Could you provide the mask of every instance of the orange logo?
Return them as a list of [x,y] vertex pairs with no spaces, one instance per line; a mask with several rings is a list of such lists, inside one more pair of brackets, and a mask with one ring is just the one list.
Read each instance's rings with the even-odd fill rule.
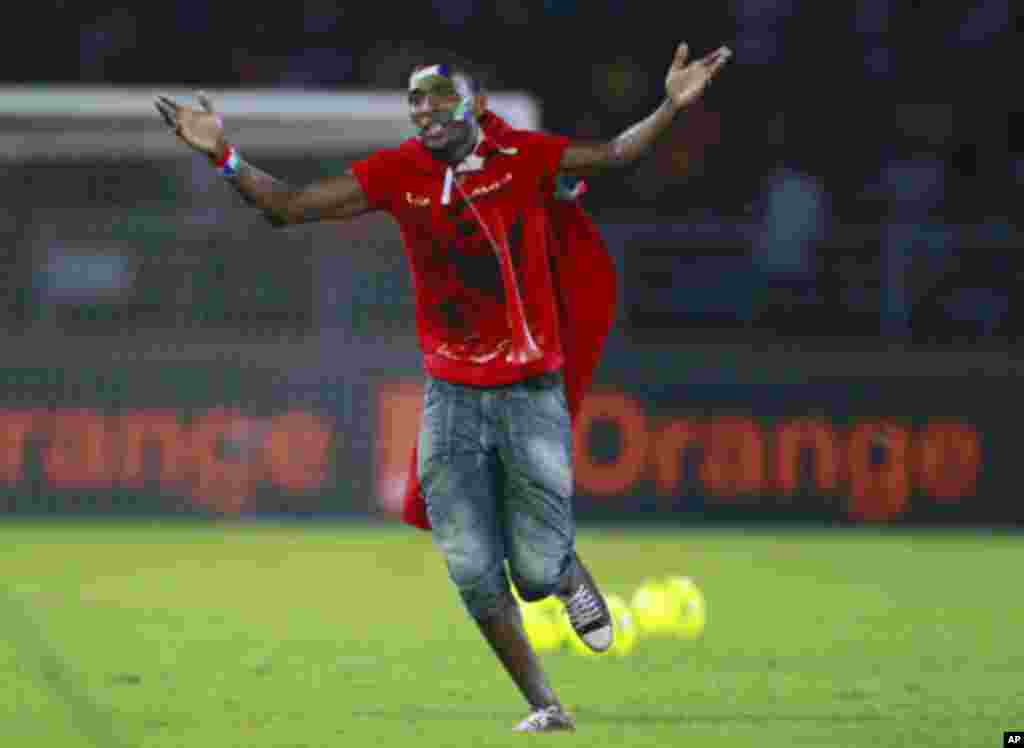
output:
[[187,498],[194,504],[222,514],[236,514],[243,510],[246,500],[260,484],[270,484],[287,493],[315,491],[327,480],[332,430],[322,418],[302,411],[291,411],[268,418],[246,416],[233,409],[214,408],[183,423],[177,412],[169,410],[139,410],[113,415],[87,409],[0,411],[0,482],[13,485],[23,480],[30,444],[43,443],[40,454],[43,476],[52,487],[60,489],[141,489],[150,485]]
[[[957,503],[974,495],[982,464],[981,436],[972,424],[955,420],[933,420],[918,428],[894,420],[870,419],[839,425],[826,418],[796,418],[770,422],[745,415],[722,415],[703,418],[659,418],[648,415],[639,401],[627,394],[615,390],[590,393],[584,403],[575,425],[576,484],[579,491],[597,497],[627,496],[647,481],[661,497],[677,496],[687,483],[686,464],[694,465],[690,477],[711,502],[731,503],[759,496],[793,496],[802,491],[842,499],[849,518],[874,521],[894,519],[907,512],[911,495],[917,491],[937,503]],[[402,383],[381,388],[378,399],[377,488],[384,509],[400,512],[411,449],[418,433],[422,394],[418,383]],[[597,426],[610,426],[617,435],[618,448],[610,459],[593,454],[589,441]]]

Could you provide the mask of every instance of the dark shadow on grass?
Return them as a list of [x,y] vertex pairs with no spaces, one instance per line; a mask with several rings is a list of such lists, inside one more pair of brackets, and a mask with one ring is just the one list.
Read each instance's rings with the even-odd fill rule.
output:
[[127,748],[127,743],[118,735],[114,715],[95,703],[83,682],[73,676],[72,671],[56,649],[45,639],[40,625],[33,615],[27,603],[0,586],[0,618],[5,628],[4,633],[15,648],[15,655],[20,658],[30,672],[34,672],[56,698],[68,707],[73,725],[83,737],[98,748]]
[[[678,715],[628,712],[603,712],[569,709],[581,724],[589,722],[646,725],[662,724],[679,726],[730,725],[748,724],[753,726],[788,723],[857,724],[886,721],[891,718],[876,714],[753,714],[749,713],[729,714],[704,714],[682,713]],[[399,709],[384,709],[362,710],[352,712],[353,717],[369,717],[406,722],[411,721],[465,721],[512,722],[522,719],[528,711],[525,706],[521,712],[476,711],[442,706],[404,706]]]

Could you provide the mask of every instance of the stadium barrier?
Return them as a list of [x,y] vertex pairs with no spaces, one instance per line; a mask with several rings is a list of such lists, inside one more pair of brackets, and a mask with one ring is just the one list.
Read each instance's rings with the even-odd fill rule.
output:
[[[827,514],[841,521],[892,521],[906,518],[934,519],[956,507],[975,514],[980,485],[987,479],[983,443],[997,432],[984,432],[971,418],[901,411],[895,390],[889,400],[892,416],[876,410],[856,414],[837,387],[832,400],[817,405],[818,415],[808,416],[794,406],[792,414],[764,414],[764,405],[784,403],[782,387],[761,389],[762,400],[750,397],[750,388],[736,387],[729,402],[720,402],[702,414],[680,413],[695,404],[702,408],[698,386],[683,401],[655,403],[641,392],[607,387],[589,395],[576,422],[575,455],[578,511],[583,515],[641,515],[698,512],[708,516],[761,518]],[[408,380],[379,388],[376,486],[385,511],[398,512],[419,415],[420,386]]]
[[[811,520],[841,522],[1014,523],[1024,517],[1016,497],[1018,461],[1012,380],[993,380],[983,389],[955,379],[900,378],[796,384],[686,383],[680,362],[667,353],[658,372],[628,366],[628,354],[612,353],[576,424],[576,511],[583,520],[719,521]],[[420,413],[422,376],[401,366],[393,377],[342,372],[302,384],[289,377],[244,367],[181,364],[161,366],[162,375],[115,369],[46,372],[44,382],[21,370],[0,371],[6,397],[0,401],[0,511],[36,514],[133,514],[393,516],[399,511]]]

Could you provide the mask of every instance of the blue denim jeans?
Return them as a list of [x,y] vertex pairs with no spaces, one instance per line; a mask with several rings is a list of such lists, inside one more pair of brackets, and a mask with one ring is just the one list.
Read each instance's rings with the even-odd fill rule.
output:
[[504,562],[523,600],[539,600],[553,593],[572,565],[575,536],[573,512],[572,428],[561,373],[550,373],[510,385],[485,388],[459,385],[428,377],[418,451],[418,470],[436,543],[445,557],[450,575],[472,616],[482,619],[505,604],[510,590]]

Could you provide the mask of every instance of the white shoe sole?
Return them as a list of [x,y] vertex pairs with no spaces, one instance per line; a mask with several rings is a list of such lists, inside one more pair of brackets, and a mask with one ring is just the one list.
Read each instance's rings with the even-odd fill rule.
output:
[[614,639],[613,627],[609,625],[590,631],[582,637],[584,642],[593,650],[597,652],[606,652],[611,646]]

